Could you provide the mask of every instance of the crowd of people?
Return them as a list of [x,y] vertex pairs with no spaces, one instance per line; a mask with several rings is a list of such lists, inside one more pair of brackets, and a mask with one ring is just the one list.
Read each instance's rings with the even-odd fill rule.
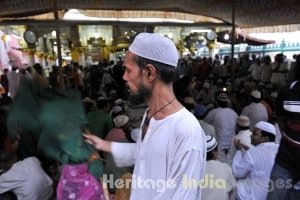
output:
[[[40,63],[25,69],[13,66],[11,70],[5,69],[1,75],[0,140],[0,196],[12,199],[90,199],[173,199],[235,199],[248,200],[299,199],[300,191],[299,135],[300,111],[300,55],[294,55],[294,62],[288,63],[283,54],[276,55],[273,63],[270,56],[259,57],[246,54],[242,56],[240,60],[226,56],[222,59],[217,55],[213,58],[178,58],[177,49],[171,40],[156,34],[142,33],[137,35],[123,60],[107,62],[106,60],[88,62],[84,68],[77,63],[71,63],[61,69],[54,65],[47,78]],[[132,180],[122,188],[113,183],[119,180]]]

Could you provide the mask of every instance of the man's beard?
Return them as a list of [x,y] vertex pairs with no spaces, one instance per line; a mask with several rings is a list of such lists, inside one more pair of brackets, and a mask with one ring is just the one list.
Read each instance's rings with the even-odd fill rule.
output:
[[139,104],[147,103],[147,102],[149,99],[151,95],[151,90],[147,88],[142,84],[140,84],[136,93],[131,93],[128,100],[131,105],[136,106],[141,105]]

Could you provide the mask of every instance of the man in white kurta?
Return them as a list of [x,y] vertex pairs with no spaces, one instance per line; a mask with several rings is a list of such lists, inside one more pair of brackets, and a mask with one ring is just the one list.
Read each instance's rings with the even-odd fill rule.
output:
[[241,115],[247,116],[250,120],[250,130],[252,130],[255,124],[259,122],[260,121],[268,121],[268,115],[266,107],[260,102],[261,98],[261,92],[257,90],[255,90],[251,92],[251,98],[252,102],[248,105],[244,107],[241,113]]
[[251,143],[251,136],[252,132],[249,130],[250,122],[249,118],[245,116],[239,116],[237,120],[237,128],[238,132],[236,136],[233,137],[230,148],[229,148],[227,156],[228,160],[228,162],[231,166],[232,162],[232,160],[237,150],[234,144],[235,139],[236,140],[240,140],[240,142],[250,148],[254,146]]
[[95,146],[97,149],[111,152],[118,167],[122,167],[134,165],[134,170],[132,178],[131,193],[130,199],[133,200],[184,200],[182,199],[192,200],[201,199],[201,194],[202,190],[199,186],[203,177],[206,158],[206,144],[205,135],[196,118],[177,100],[173,91],[173,82],[175,78],[178,59],[178,53],[175,45],[170,39],[163,37],[158,34],[144,33],[139,33],[129,48],[124,61],[125,72],[123,77],[131,91],[133,97],[137,99],[141,98],[148,104],[149,108],[145,112],[137,143],[131,144],[118,143],[105,141],[91,135],[84,135],[87,141]]
[[[274,143],[276,131],[274,126],[266,122],[261,121],[255,125],[254,132],[251,139],[253,144],[256,145],[245,152],[240,148],[236,153],[233,160],[232,167],[233,173],[236,178],[239,179],[237,183],[237,199],[246,200],[265,200],[267,197],[269,182],[270,178],[270,174],[274,163],[278,148],[278,144]],[[274,136],[272,141],[265,140],[260,140],[260,142],[256,142],[258,137],[260,138],[264,137],[261,133],[262,130],[267,132],[273,134]]]
[[[132,189],[131,194],[131,199],[139,199],[148,200],[159,199],[163,200],[168,199],[200,199],[201,193],[198,188],[189,188],[185,178],[201,181],[204,171],[203,165],[204,161],[203,153],[205,152],[205,147],[198,142],[205,140],[203,132],[199,124],[192,114],[184,108],[162,120],[151,119],[147,133],[142,142],[141,133],[136,144],[112,143],[112,153],[117,166],[122,167],[129,166],[135,164],[133,175]],[[152,180],[154,184],[152,188],[148,188]]]
[[[218,159],[224,162],[228,161],[227,160],[227,157],[224,152],[224,149],[228,150],[230,146],[232,138],[236,135],[235,130],[236,125],[236,121],[238,116],[236,112],[230,108],[226,107],[217,107],[209,112],[205,118],[204,121],[214,126],[216,131],[216,139],[218,143],[219,153]],[[226,94],[226,98],[220,100],[219,96],[218,94],[217,101],[220,103],[224,102],[228,103],[227,95]]]
[[217,143],[214,137],[210,136],[206,136],[207,146],[207,160],[205,170],[205,175],[203,187],[203,191],[202,200],[226,200],[234,198],[234,191],[236,184],[235,178],[233,175],[231,167],[225,163],[223,163],[218,160],[216,160],[218,151],[217,148]]
[[40,161],[35,157],[29,157],[21,161],[14,163],[12,167],[8,171],[1,174],[0,179],[0,194],[8,191],[12,191],[16,195],[18,199],[23,200],[46,200],[51,198],[52,192],[52,180],[48,176],[43,170],[41,166]]

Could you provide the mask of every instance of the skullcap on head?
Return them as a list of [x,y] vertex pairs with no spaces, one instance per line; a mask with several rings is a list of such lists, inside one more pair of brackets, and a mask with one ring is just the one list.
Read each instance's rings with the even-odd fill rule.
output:
[[248,117],[246,116],[239,116],[237,120],[237,124],[242,127],[249,127],[250,125],[250,121]]
[[211,135],[207,135],[206,137],[207,151],[208,152],[212,151],[213,150],[217,147],[217,143],[216,139],[212,136]]
[[210,83],[206,82],[203,84],[203,88],[210,88]]
[[123,100],[119,98],[120,99],[115,100],[114,103],[115,106],[122,105],[123,104]]
[[251,92],[251,96],[257,99],[260,99],[261,97],[261,92],[257,90],[255,90]]
[[277,98],[278,94],[277,92],[272,92],[270,95],[270,97],[275,98]]
[[274,126],[275,125],[273,125],[269,123],[264,121],[259,121],[261,122],[256,123],[255,127],[259,129],[267,132],[272,134],[276,136],[276,130]]
[[228,97],[226,93],[221,92],[221,93],[218,94],[217,99],[220,101],[224,102],[228,102]]
[[122,111],[122,107],[118,106],[113,106],[112,111],[112,113],[115,113],[113,114],[118,113]]
[[119,128],[123,126],[129,121],[129,117],[125,115],[119,115],[113,119],[113,121],[116,127]]
[[84,103],[93,103],[93,100],[89,97],[85,97],[83,100]]
[[130,52],[139,56],[152,60],[169,65],[176,67],[177,67],[178,59],[178,53],[175,45],[173,41],[168,38],[167,38],[155,33],[142,33],[138,34],[129,48]]

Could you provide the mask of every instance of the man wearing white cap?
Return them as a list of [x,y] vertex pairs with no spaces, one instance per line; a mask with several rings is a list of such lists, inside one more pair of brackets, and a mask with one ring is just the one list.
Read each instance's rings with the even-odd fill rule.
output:
[[[203,179],[206,153],[206,148],[205,135],[196,118],[179,103],[174,94],[172,84],[175,78],[178,59],[178,52],[173,42],[169,39],[156,34],[144,33],[137,35],[134,41],[129,48],[124,61],[125,71],[123,78],[126,82],[133,95],[143,97],[149,107],[146,112],[143,119],[138,140],[136,144],[125,144],[113,142],[108,142],[91,135],[85,135],[87,142],[94,144],[97,149],[112,152],[115,161],[118,167],[124,166],[135,165],[133,175],[135,179],[135,184],[138,179],[139,184],[132,187],[130,200],[135,200],[139,199],[148,200],[162,200],[171,199],[175,200],[188,199],[201,199],[201,187],[188,187],[182,183],[184,177],[197,181]],[[160,184],[149,185],[149,182]],[[171,180],[172,185],[168,184]]]
[[231,165],[232,160],[237,150],[234,144],[235,139],[236,140],[240,140],[241,143],[245,145],[249,148],[253,146],[251,143],[251,136],[252,132],[249,130],[250,122],[249,118],[245,116],[239,116],[237,119],[237,125],[236,127],[237,131],[237,135],[233,137],[227,156],[228,160],[228,163]]
[[253,134],[251,136],[251,141],[254,146],[248,150],[248,147],[242,144],[239,140],[235,141],[235,145],[238,150],[235,155],[233,159],[232,168],[234,176],[240,180],[237,183],[237,199],[246,200],[265,200],[267,197],[269,182],[270,175],[273,165],[275,161],[275,157],[278,149],[278,144],[274,143],[275,139],[276,133],[275,127],[271,124],[267,122],[259,121],[255,126],[253,130]]
[[268,115],[266,107],[261,103],[261,92],[257,90],[255,90],[251,92],[251,103],[243,108],[241,115],[247,116],[250,120],[250,130],[252,130],[255,124],[259,122],[260,121],[268,121]]
[[217,99],[218,107],[210,111],[204,119],[204,121],[214,126],[216,131],[216,139],[218,143],[219,152],[218,157],[219,160],[223,162],[227,162],[227,157],[226,155],[231,143],[233,137],[236,135],[235,131],[236,125],[236,121],[238,116],[236,112],[230,108],[228,106],[228,98],[227,94],[222,92],[217,97]]
[[[218,148],[217,142],[215,138],[209,135],[210,136],[206,136],[207,148],[207,152],[205,174],[204,182],[202,199],[205,200],[225,200],[232,199],[233,196],[234,198],[234,191],[236,184],[235,177],[233,176],[232,169],[228,165],[217,160]],[[215,184],[209,184],[205,182],[209,180],[210,181],[223,181],[224,183],[224,187],[214,187],[217,185]],[[211,188],[211,185],[215,186]]]

